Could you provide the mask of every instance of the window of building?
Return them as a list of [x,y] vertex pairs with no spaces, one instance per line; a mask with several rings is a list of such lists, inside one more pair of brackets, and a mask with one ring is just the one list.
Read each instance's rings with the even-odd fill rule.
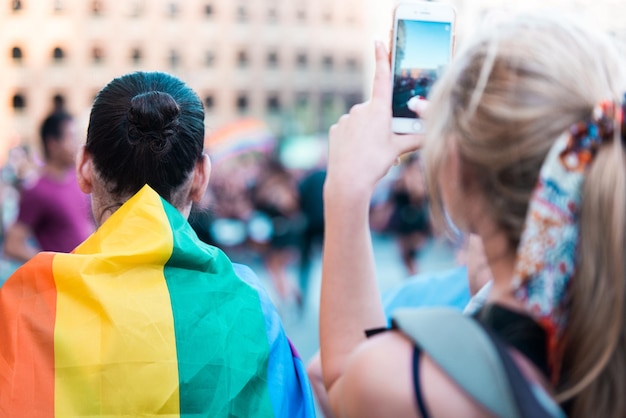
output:
[[25,109],[26,105],[26,101],[24,95],[20,93],[13,95],[12,102],[12,106],[14,110],[19,111]]
[[296,108],[306,108],[309,104],[309,102],[310,98],[308,93],[304,92],[300,92],[296,94],[295,103]]
[[333,69],[334,63],[333,57],[330,55],[324,55],[322,58],[322,66],[324,70],[329,71]]
[[237,7],[236,14],[237,20],[240,22],[246,22],[248,19],[248,11],[245,5],[240,5]]
[[13,11],[17,11],[22,10],[23,7],[22,2],[21,0],[13,0],[12,3],[12,9]]
[[103,5],[101,0],[92,0],[91,8],[92,14],[92,15],[97,16],[101,15],[103,10]]
[[325,92],[321,94],[321,99],[320,101],[322,108],[331,108],[335,101],[335,94],[331,92]]
[[237,95],[236,102],[236,107],[238,112],[240,113],[244,113],[248,110],[249,106],[249,102],[248,97],[246,93],[241,93]]
[[345,99],[346,110],[351,108],[355,105],[360,103],[363,102],[363,94],[360,92],[354,92],[346,94]]
[[216,61],[216,57],[213,51],[207,51],[205,54],[205,61],[204,59],[205,66],[209,67],[213,67],[215,65]]
[[248,53],[244,50],[242,50],[238,52],[237,57],[237,66],[240,68],[244,68],[248,66],[249,64],[249,58]]
[[322,21],[325,23],[331,23],[333,18],[332,13],[332,12],[329,6],[328,6],[323,10],[322,15]]
[[60,93],[56,93],[52,98],[53,108],[55,112],[65,111],[66,109],[65,103],[66,103],[65,97]]
[[267,66],[270,68],[274,68],[278,67],[279,61],[278,53],[275,51],[269,51],[267,55]]
[[207,111],[211,111],[214,109],[215,105],[215,98],[213,94],[207,94],[204,99],[204,104],[206,112]]
[[23,57],[22,49],[19,47],[16,46],[12,48],[12,59],[16,62],[21,62]]
[[279,112],[281,108],[280,98],[278,94],[276,93],[272,93],[267,96],[266,104],[266,108],[268,112],[273,113]]
[[353,25],[357,23],[357,19],[355,11],[349,11],[347,16],[346,19],[349,25]]
[[343,110],[340,111],[336,105],[335,96],[333,93],[329,92],[322,93],[320,104],[320,116],[321,114],[319,130],[326,131],[337,119]]
[[298,6],[296,10],[296,19],[301,22],[306,21],[307,17],[306,9],[304,5],[300,5],[302,6]]
[[180,12],[180,7],[177,1],[170,1],[167,6],[167,13],[170,18],[175,18]]
[[180,64],[181,59],[180,55],[177,50],[172,49],[169,53],[168,58],[169,64],[171,68],[177,68]]
[[58,13],[63,11],[64,9],[64,5],[62,0],[54,0],[53,8],[55,13]]
[[92,49],[91,53],[92,57],[92,60],[94,64],[101,64],[104,58],[104,54],[103,49],[99,46],[94,46]]
[[276,7],[277,6],[270,6],[267,11],[267,16],[268,22],[273,23],[279,22],[278,21],[278,11]]
[[349,72],[357,72],[359,69],[359,63],[358,59],[354,58],[355,57],[351,57],[346,60],[346,67]]
[[142,59],[142,51],[138,48],[134,48],[131,52],[131,58],[134,65],[138,65],[141,63]]
[[308,57],[306,53],[302,52],[301,52],[297,54],[296,59],[296,64],[298,68],[306,68],[308,65]]
[[144,10],[144,4],[143,0],[133,0],[130,4],[130,16],[134,18],[140,17],[143,14]]
[[214,8],[212,3],[206,3],[204,7],[204,12],[205,16],[209,17],[213,15],[214,13]]
[[65,54],[63,49],[59,47],[55,47],[53,51],[53,58],[55,62],[62,62],[65,58]]

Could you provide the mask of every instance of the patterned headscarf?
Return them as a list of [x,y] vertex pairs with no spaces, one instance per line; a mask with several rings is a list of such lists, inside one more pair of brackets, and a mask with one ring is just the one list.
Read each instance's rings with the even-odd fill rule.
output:
[[558,139],[550,150],[542,166],[537,184],[530,201],[524,229],[518,249],[513,284],[516,298],[521,301],[527,310],[546,331],[548,339],[548,359],[553,379],[558,377],[560,365],[559,340],[563,333],[567,319],[567,297],[569,284],[575,273],[582,188],[586,170],[590,165],[601,143],[613,141],[616,126],[624,119],[622,109],[613,102],[606,101],[596,106],[588,120],[572,125],[567,133]]

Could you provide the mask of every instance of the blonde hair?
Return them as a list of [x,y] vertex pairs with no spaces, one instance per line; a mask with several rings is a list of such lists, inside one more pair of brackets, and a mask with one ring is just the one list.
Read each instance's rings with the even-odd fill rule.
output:
[[[574,123],[588,119],[595,104],[608,99],[620,102],[626,85],[626,77],[620,55],[609,37],[568,18],[524,15],[500,23],[474,39],[457,56],[434,88],[427,117],[429,123],[424,155],[434,217],[440,221],[445,218],[438,184],[448,150],[457,149],[463,174],[467,172],[486,198],[488,214],[506,234],[511,249],[517,248],[524,225],[527,207],[544,159],[553,143]],[[570,399],[572,416],[623,416],[626,410],[623,394],[626,390],[625,292],[626,204],[626,173],[622,142],[617,140],[602,147],[586,177],[583,193],[577,274],[571,285],[571,311],[563,344],[565,360],[562,377],[559,383],[560,400]]]

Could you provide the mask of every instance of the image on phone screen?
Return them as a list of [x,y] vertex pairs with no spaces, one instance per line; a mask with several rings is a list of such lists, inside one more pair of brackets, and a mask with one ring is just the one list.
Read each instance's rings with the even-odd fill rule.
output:
[[393,117],[400,118],[417,118],[416,114],[409,109],[407,103],[412,97],[419,96],[427,99],[432,86],[441,74],[443,70],[450,60],[452,44],[451,40],[452,32],[451,22],[422,21],[418,20],[399,19],[397,23],[395,50],[392,109]]

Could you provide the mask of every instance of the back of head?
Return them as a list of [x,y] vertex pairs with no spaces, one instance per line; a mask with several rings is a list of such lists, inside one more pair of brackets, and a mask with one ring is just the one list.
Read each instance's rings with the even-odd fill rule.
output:
[[502,228],[508,231],[510,244],[515,247],[519,241],[529,198],[538,176],[540,166],[553,142],[572,124],[589,116],[594,106],[602,100],[620,99],[624,83],[624,69],[620,67],[620,59],[612,43],[603,36],[563,17],[518,16],[492,27],[488,27],[460,52],[433,91],[429,135],[425,152],[430,172],[438,170],[442,153],[453,138],[465,163],[483,183],[482,188],[490,194],[493,214]]
[[[506,233],[511,249],[517,248],[524,225],[530,197],[537,182],[541,166],[550,148],[573,124],[590,119],[595,106],[602,101],[610,100],[620,103],[626,86],[626,68],[616,47],[607,35],[562,16],[518,16],[490,28],[466,45],[434,88],[429,114],[429,127],[424,154],[435,213],[441,219],[443,212],[437,181],[444,169],[445,156],[452,144],[457,149],[464,172],[470,173],[485,199],[487,214]],[[564,344],[566,362],[561,384],[567,391],[566,397],[575,396],[572,416],[622,416],[626,408],[622,395],[626,387],[626,349],[624,327],[625,274],[624,255],[626,228],[626,174],[623,148],[618,127],[615,140],[602,146],[585,178],[581,219],[576,278],[570,283],[571,306]]]
[[63,125],[65,122],[73,119],[71,115],[63,111],[55,111],[45,118],[42,124],[40,132],[40,136],[42,143],[42,147],[45,157],[49,158],[48,143],[51,141],[56,141],[60,140],[63,134]]
[[204,140],[204,112],[202,103],[194,91],[177,78],[161,72],[136,72],[114,79],[99,92],[91,110],[87,135],[86,149],[92,158],[96,172],[114,199],[125,200],[147,184],[164,198],[176,206],[180,188],[189,179],[195,165],[202,155]]

